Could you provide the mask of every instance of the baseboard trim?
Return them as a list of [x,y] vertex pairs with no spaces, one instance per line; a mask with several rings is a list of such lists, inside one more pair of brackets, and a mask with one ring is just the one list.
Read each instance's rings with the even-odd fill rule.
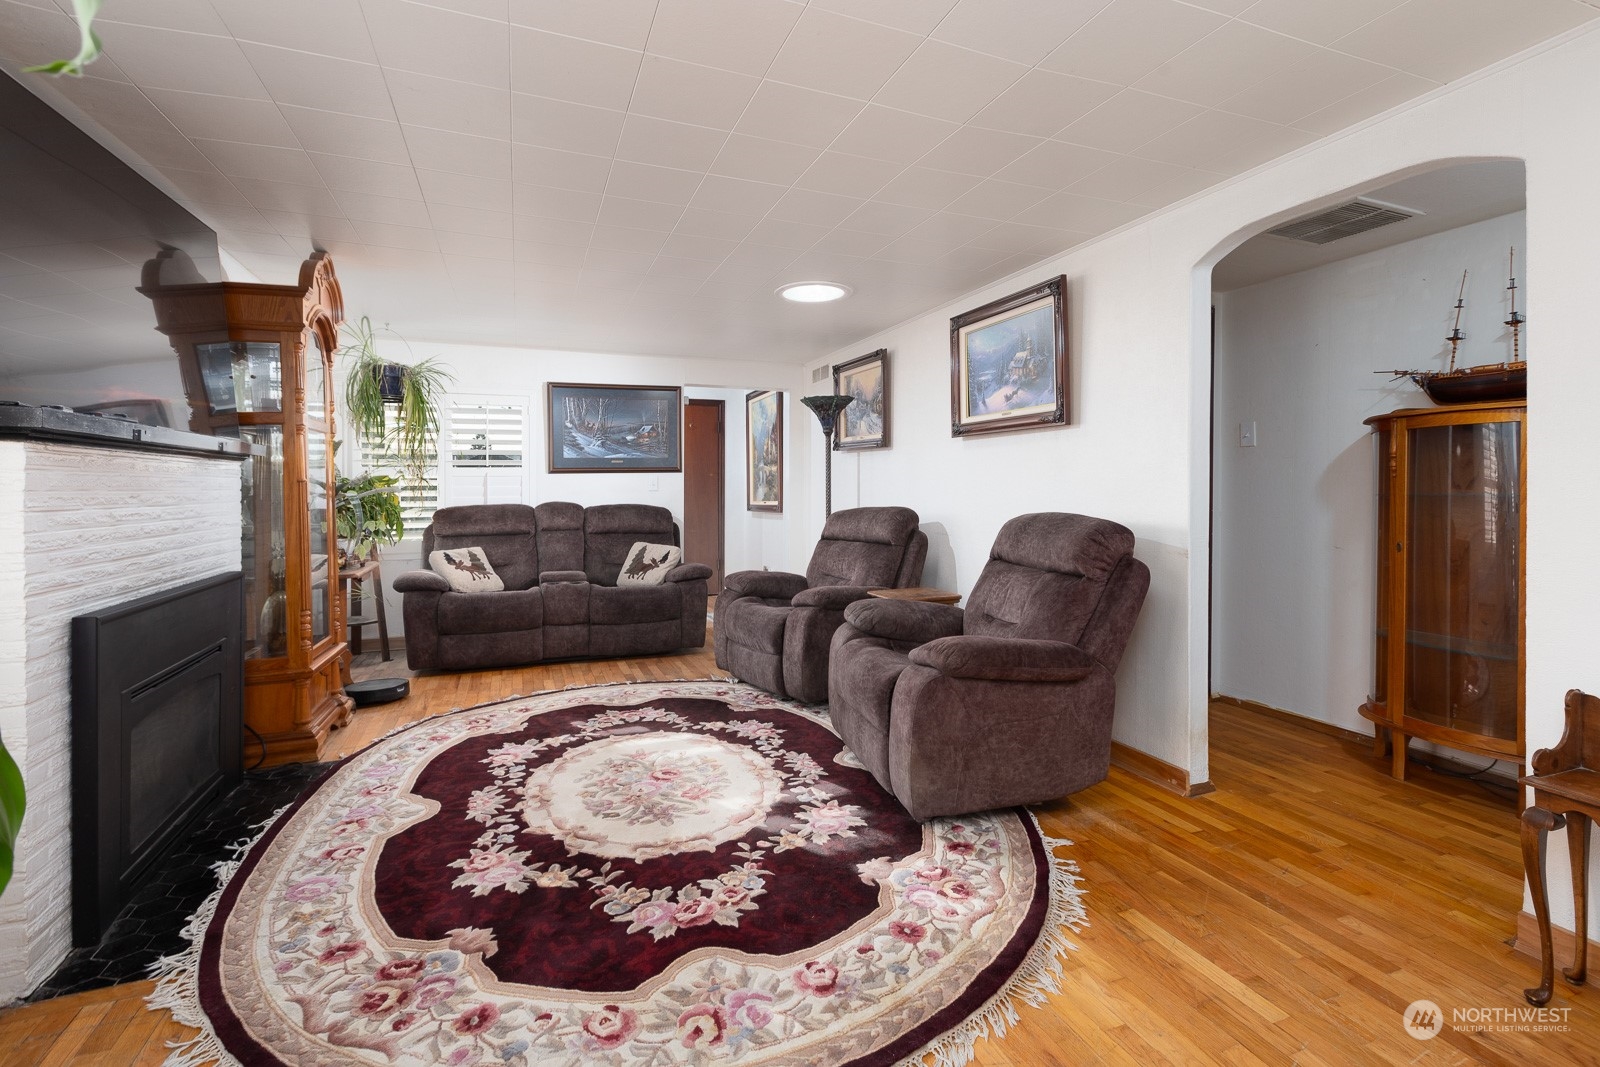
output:
[[[1541,957],[1541,943],[1535,916],[1531,912],[1523,911],[1518,914],[1516,935],[1512,945],[1515,951],[1536,961]],[[1574,932],[1552,924],[1552,944],[1556,968],[1571,966],[1576,940]],[[1600,943],[1590,938],[1588,954],[1591,973],[1600,963]]]
[[1112,765],[1151,782],[1180,796],[1193,797],[1214,792],[1216,787],[1209,781],[1191,784],[1187,771],[1134,748],[1112,741],[1111,760]]

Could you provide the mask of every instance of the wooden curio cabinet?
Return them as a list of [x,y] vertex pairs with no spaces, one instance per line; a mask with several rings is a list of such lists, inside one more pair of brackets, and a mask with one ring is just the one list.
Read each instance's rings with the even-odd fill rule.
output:
[[1375,746],[1379,756],[1391,744],[1394,778],[1404,778],[1407,744],[1414,737],[1473,754],[1520,762],[1524,754],[1524,568],[1525,400],[1399,411],[1366,420],[1378,437],[1378,551],[1375,684],[1360,713],[1377,725]]
[[265,765],[317,759],[331,728],[348,722],[353,703],[341,689],[349,659],[337,580],[337,559],[331,487],[334,483],[332,360],[343,315],[342,297],[331,259],[320,252],[304,262],[297,285],[238,283],[163,284],[163,258],[148,262],[141,291],[155,304],[158,329],[168,336],[179,359],[193,431],[249,441],[253,452],[244,469],[242,504],[245,601],[245,724],[255,736],[245,739],[247,764],[263,746]]

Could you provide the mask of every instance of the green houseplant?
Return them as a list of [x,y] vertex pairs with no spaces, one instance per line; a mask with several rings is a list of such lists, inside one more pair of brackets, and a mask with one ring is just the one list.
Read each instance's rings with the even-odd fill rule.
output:
[[25,811],[26,801],[24,784],[19,768],[0,739],[0,892],[4,891],[12,876],[15,843]]
[[[364,315],[355,326],[347,324],[349,341],[339,350],[349,361],[345,383],[345,404],[358,438],[390,450],[412,483],[425,483],[431,464],[445,388],[455,379],[435,357],[410,364],[393,363],[377,353],[375,330],[369,318]],[[392,420],[388,412],[391,406],[395,409]]]
[[374,546],[396,544],[405,535],[401,500],[394,488],[400,484],[399,479],[393,476],[365,471],[354,477],[337,476],[335,490],[335,523],[337,535],[344,544],[348,556],[354,559],[366,558]]

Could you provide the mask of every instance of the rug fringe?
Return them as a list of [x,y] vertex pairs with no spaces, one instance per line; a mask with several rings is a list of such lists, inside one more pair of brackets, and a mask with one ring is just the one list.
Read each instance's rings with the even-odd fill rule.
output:
[[1076,947],[1067,936],[1067,930],[1078,930],[1088,926],[1076,862],[1057,856],[1056,849],[1074,844],[1069,839],[1047,836],[1032,812],[1023,809],[1038,831],[1049,863],[1049,907],[1040,936],[1016,973],[990,999],[967,1020],[901,1061],[897,1067],[964,1067],[974,1061],[978,1039],[1002,1039],[1020,1020],[1017,1004],[1042,1008],[1049,996],[1059,992],[1065,954]]
[[216,912],[225,888],[241,864],[243,857],[278,820],[294,806],[292,802],[281,807],[266,819],[250,828],[248,835],[226,847],[231,857],[211,865],[218,885],[189,918],[180,935],[188,943],[186,947],[151,963],[147,972],[156,982],[155,989],[144,999],[149,1010],[167,1010],[178,1023],[201,1031],[194,1038],[166,1042],[171,1050],[162,1067],[200,1067],[204,1064],[214,1064],[218,1067],[235,1067],[240,1063],[221,1043],[200,1005],[197,972],[204,936]]

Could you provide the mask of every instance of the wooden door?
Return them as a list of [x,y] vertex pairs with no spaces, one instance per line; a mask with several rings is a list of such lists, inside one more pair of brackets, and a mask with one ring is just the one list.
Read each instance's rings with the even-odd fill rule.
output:
[[724,402],[719,400],[689,399],[685,403],[683,444],[684,490],[684,561],[704,563],[712,567],[713,572],[708,584],[711,595],[719,593],[723,576],[725,480]]

